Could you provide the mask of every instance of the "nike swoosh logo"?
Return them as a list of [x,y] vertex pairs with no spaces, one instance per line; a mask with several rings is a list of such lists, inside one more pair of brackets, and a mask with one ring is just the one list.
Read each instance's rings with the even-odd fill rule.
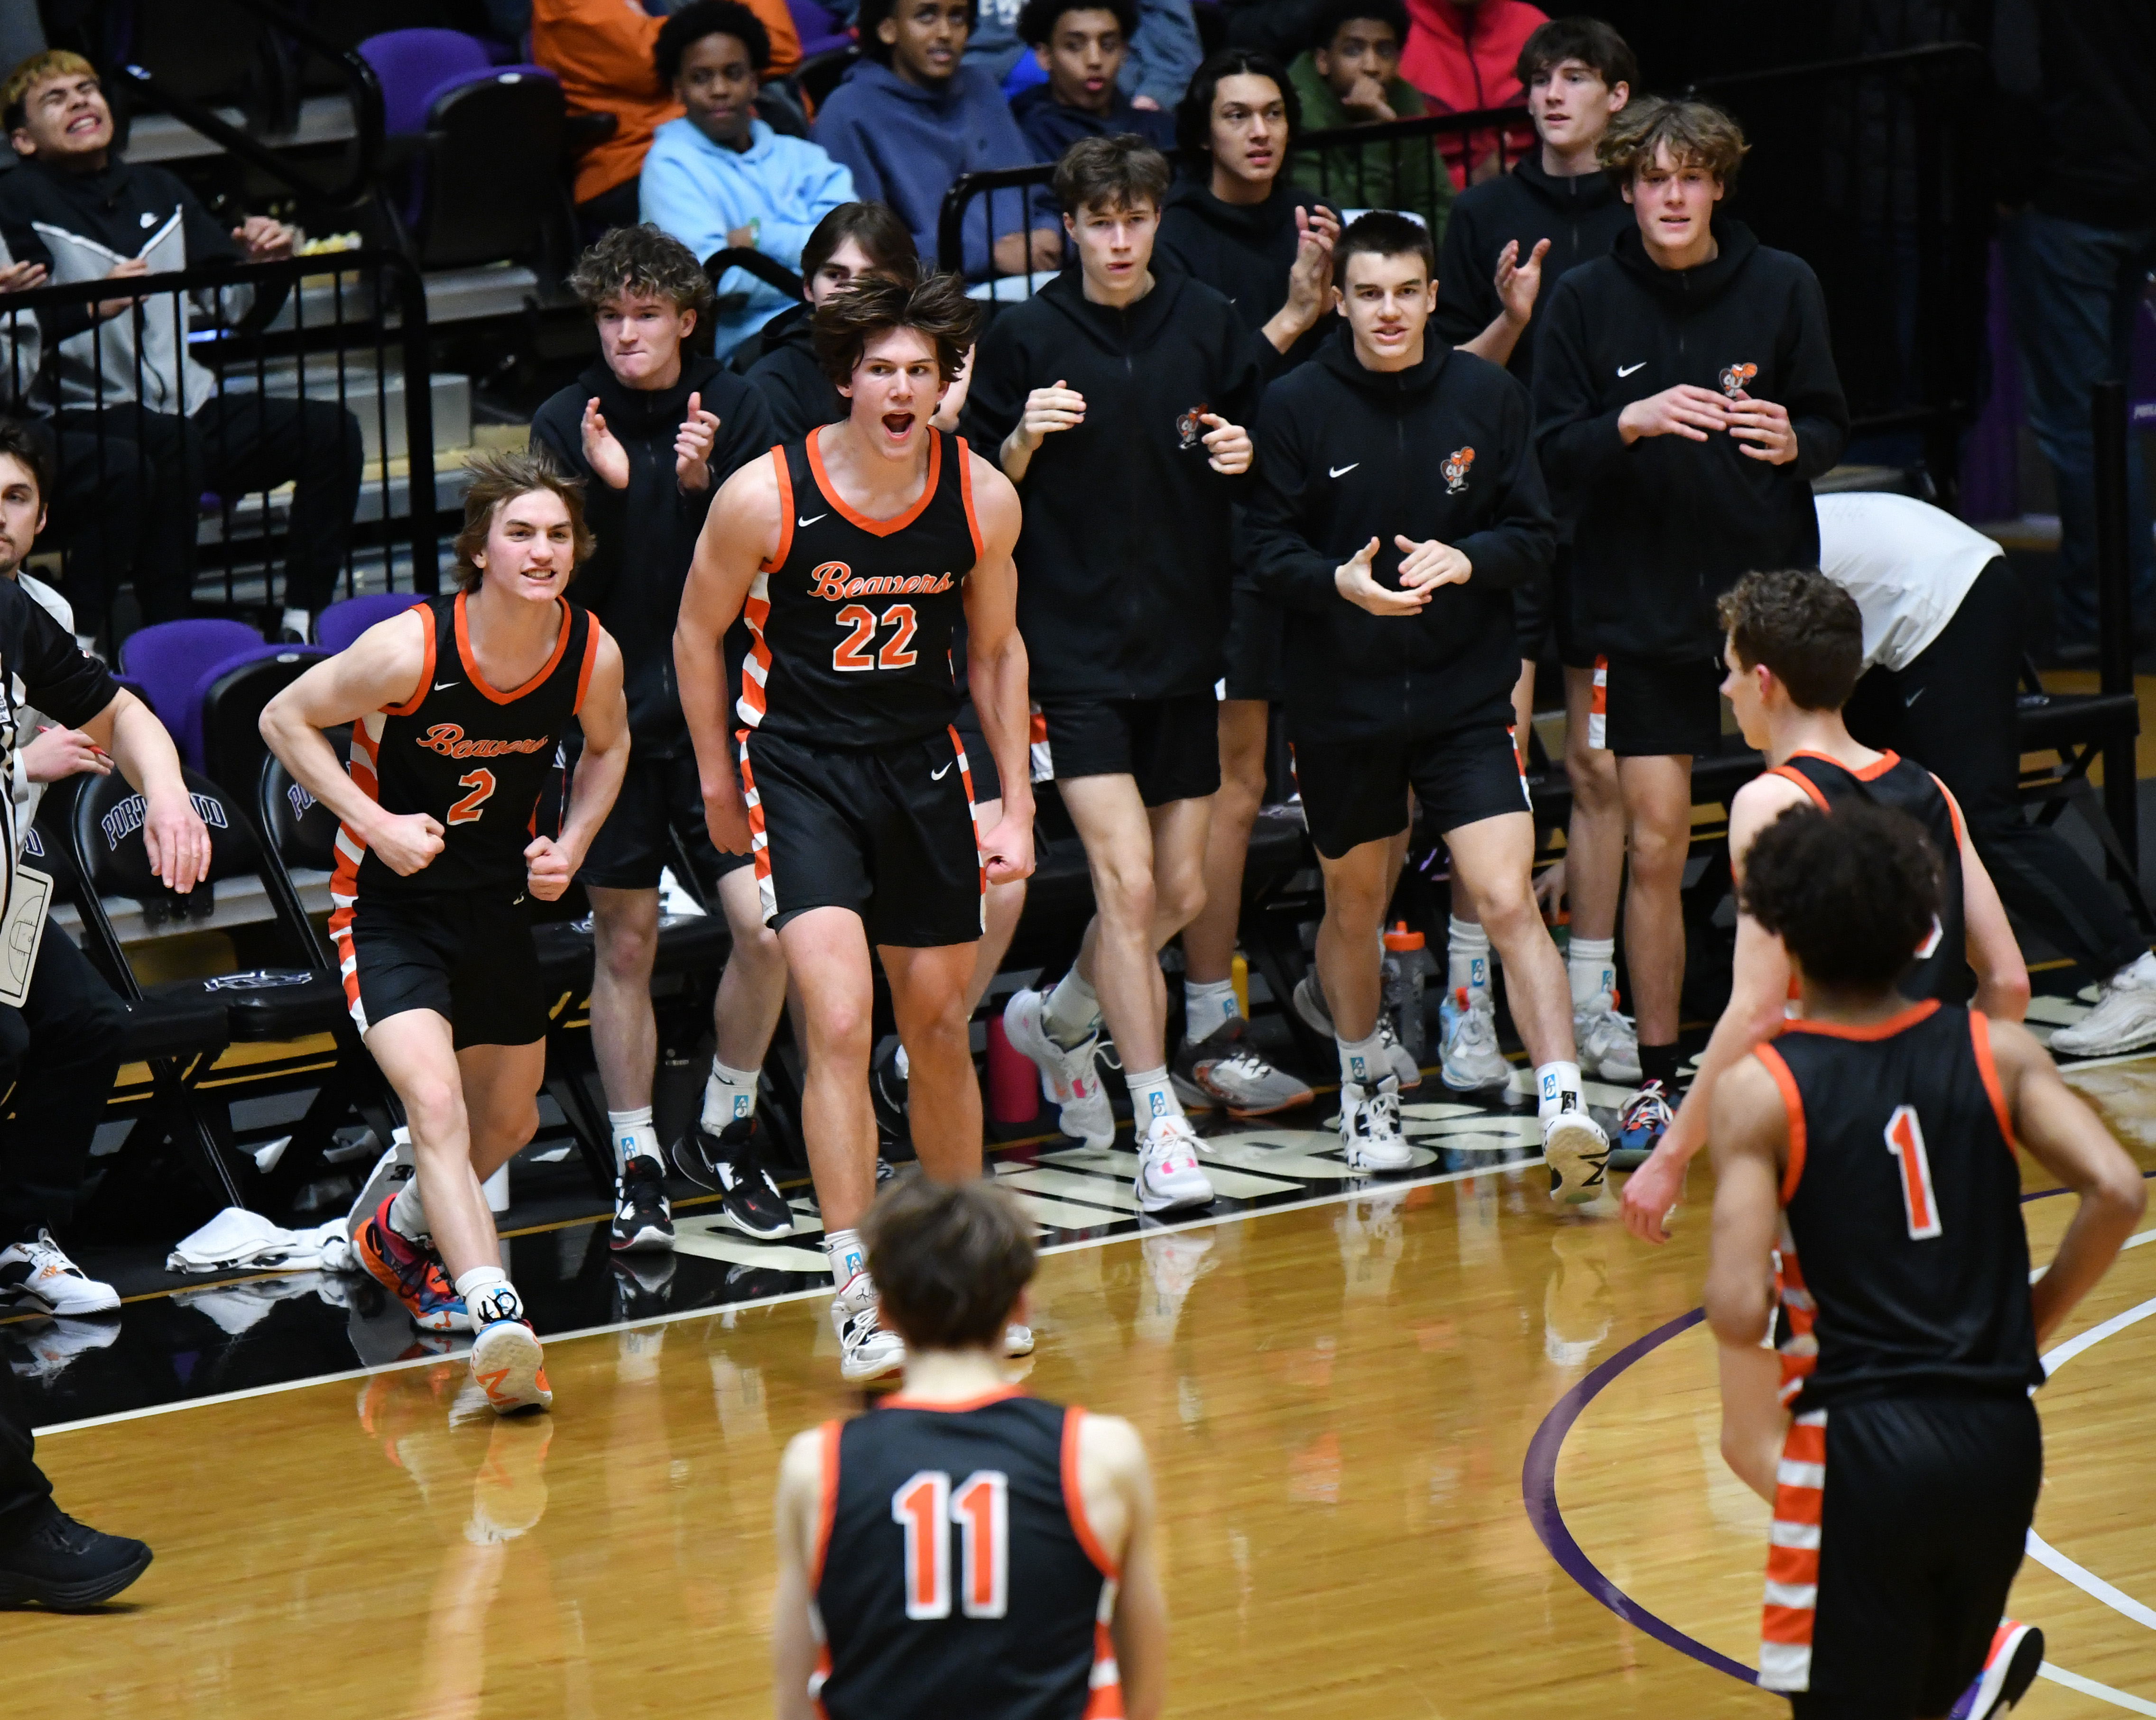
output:
[[955,760],[951,763],[947,763],[940,769],[931,773],[931,781],[940,781],[954,767]]
[[1922,696],[1927,688],[1919,688],[1916,692],[1909,696],[1905,701],[1905,708],[1912,707]]
[[1644,367],[1646,361],[1640,361],[1629,367],[1621,367],[1618,368],[1616,373],[1619,378],[1625,378]]
[[805,529],[827,516],[828,511],[826,512],[806,518],[797,517],[797,527]]
[[1331,478],[1337,479],[1348,472],[1357,469],[1360,463],[1357,462],[1329,469],[1328,475]]
[[459,683],[449,682],[448,683],[436,683],[434,687],[434,691],[442,691],[454,687]]

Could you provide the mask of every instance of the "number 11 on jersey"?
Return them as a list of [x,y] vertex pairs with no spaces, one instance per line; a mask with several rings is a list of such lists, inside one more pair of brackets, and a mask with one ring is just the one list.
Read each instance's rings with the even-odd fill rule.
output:
[[1921,1127],[1914,1106],[1904,1103],[1895,1109],[1885,1129],[1886,1145],[1899,1163],[1902,1189],[1911,1239],[1923,1240],[1940,1236],[1942,1229],[1934,1199],[1932,1175]]
[[918,1620],[947,1619],[951,1612],[950,1524],[957,1524],[962,1542],[961,1604],[966,1617],[1003,1618],[1008,1605],[1008,1478],[1003,1471],[976,1471],[954,1490],[947,1472],[922,1471],[913,1476],[892,1495],[891,1516],[905,1530],[905,1589],[906,1616]]

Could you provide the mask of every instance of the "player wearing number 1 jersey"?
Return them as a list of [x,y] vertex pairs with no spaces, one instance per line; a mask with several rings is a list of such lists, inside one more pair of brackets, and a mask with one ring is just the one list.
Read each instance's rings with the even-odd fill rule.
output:
[[[341,819],[330,925],[352,1019],[405,1107],[417,1175],[364,1225],[356,1241],[362,1260],[424,1327],[474,1330],[471,1374],[493,1408],[506,1414],[551,1404],[540,1345],[507,1276],[480,1183],[532,1138],[547,1021],[526,901],[561,897],[613,802],[629,752],[620,653],[602,627],[561,594],[589,547],[577,486],[543,453],[488,454],[475,460],[456,549],[459,588],[380,623],[271,701],[260,719],[264,737],[300,784]],[[572,716],[585,737],[559,837],[537,834],[535,814],[544,777]],[[348,773],[321,731],[348,722],[353,736]]]
[[783,1460],[776,1512],[780,1574],[773,1615],[776,1711],[781,1720],[1153,1720],[1165,1695],[1165,1611],[1152,1546],[1152,1492],[1142,1446],[1128,1422],[1032,1399],[1003,1379],[998,1339],[1023,1307],[1036,1261],[1029,1222],[1009,1195],[983,1182],[948,1187],[908,1178],[882,1196],[864,1225],[886,1317],[909,1346],[902,1392],[869,1414],[796,1437]]
[[[1723,1350],[1724,1452],[1733,1470],[1773,1505],[1758,1682],[1790,1696],[1799,1720],[1911,1720],[1943,1716],[1985,1666],[2032,1516],[2041,1475],[2041,1436],[2029,1389],[2043,1380],[2041,1346],[2105,1270],[2145,1204],[2138,1172],[2022,1027],[1932,999],[1912,1004],[1894,983],[1933,931],[1941,901],[1939,854],[1907,814],[1856,799],[1825,813],[1805,805],[1787,811],[1753,842],[1742,891],[1746,912],[1785,947],[1801,988],[1804,1016],[1727,1072],[1713,1096],[1716,1194],[1706,1311]],[[2030,1285],[2016,1148],[2079,1195],[2080,1204],[2043,1277]],[[1781,1300],[1780,1397],[1789,1415],[1768,1422],[1743,1401],[1777,1297]],[[2025,1689],[2041,1651],[1990,1667],[1969,1702],[1977,1720]]]
[[[876,1133],[869,1083],[875,949],[889,978],[896,1024],[911,1064],[908,1117],[923,1169],[946,1182],[980,1174],[983,1122],[966,1007],[987,883],[1024,877],[1033,868],[1025,651],[1014,623],[1018,498],[1001,473],[930,422],[970,341],[978,309],[950,277],[929,276],[914,285],[870,278],[818,306],[812,323],[819,362],[849,403],[849,416],[739,470],[714,500],[686,584],[675,640],[677,673],[713,841],[724,851],[752,853],[766,922],[777,932],[807,1018],[803,1131],[834,1276],[843,1376],[857,1381],[897,1369],[903,1347],[881,1327],[856,1227],[874,1193]],[[957,732],[953,636],[963,618],[973,697],[1004,786],[1000,824],[976,831],[970,764]],[[720,639],[739,614],[753,638],[734,710],[728,711]]]

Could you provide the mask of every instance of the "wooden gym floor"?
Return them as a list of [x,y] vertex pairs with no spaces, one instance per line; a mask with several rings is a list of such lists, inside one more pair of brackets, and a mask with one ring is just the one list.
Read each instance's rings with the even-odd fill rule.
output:
[[[1703,1165],[1667,1249],[1636,1245],[1611,1214],[1555,1214],[1539,1166],[1455,1169],[1450,1153],[1381,1187],[1312,1179],[1291,1199],[1173,1229],[1052,1234],[1036,1293],[1033,1389],[1133,1418],[1158,1467],[1173,1627],[1172,1713],[1229,1717],[1773,1715],[1787,1706],[1747,1686],[1760,1590],[1766,1512],[1719,1463],[1712,1340],[1693,1318],[1705,1255]],[[123,1602],[100,1616],[0,1615],[8,1664],[44,1712],[153,1717],[749,1716],[769,1712],[770,1488],[785,1438],[861,1400],[839,1389],[823,1296],[798,1291],[552,1341],[552,1417],[512,1425],[459,1412],[462,1358],[418,1355],[373,1371],[136,1410],[48,1432],[39,1447],[66,1506],[94,1523],[150,1539],[158,1560]],[[2033,1718],[2156,1713],[2156,1450],[2146,1438],[2156,1384],[2156,1248],[2133,1247],[2070,1327],[2042,1394],[2050,1476],[2013,1609],[2047,1631],[2051,1665],[2020,1711]],[[2156,1057],[2085,1067],[2072,1076],[2156,1174]],[[1238,1143],[1246,1162],[1315,1157],[1323,1137],[1267,1129]],[[2034,1180],[2026,1216],[2040,1260],[2068,1215]],[[1418,1126],[1465,1127],[1436,1102]]]

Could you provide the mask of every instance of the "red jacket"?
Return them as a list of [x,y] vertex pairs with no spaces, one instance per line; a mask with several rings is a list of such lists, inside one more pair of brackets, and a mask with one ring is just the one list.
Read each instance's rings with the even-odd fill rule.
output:
[[[1531,33],[1548,19],[1545,12],[1524,0],[1406,0],[1410,23],[1399,74],[1427,97],[1432,112],[1466,112],[1516,105],[1522,100],[1522,88],[1513,70],[1519,54]],[[1465,189],[1471,174],[1496,147],[1495,133],[1476,133],[1462,145],[1447,141],[1444,152],[1457,187]],[[1533,144],[1531,131],[1507,136],[1514,155]]]

